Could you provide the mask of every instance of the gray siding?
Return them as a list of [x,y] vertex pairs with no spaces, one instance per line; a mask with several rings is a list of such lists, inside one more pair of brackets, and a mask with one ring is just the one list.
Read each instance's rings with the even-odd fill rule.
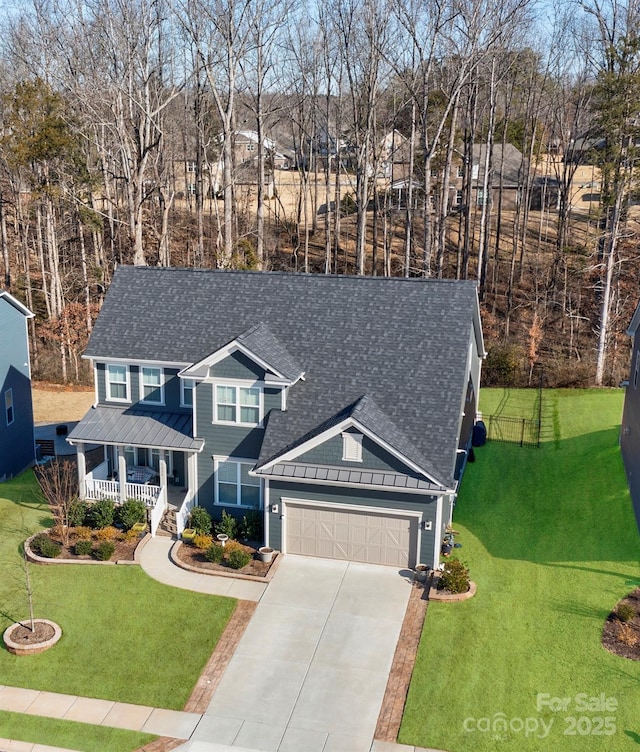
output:
[[235,352],[220,362],[210,367],[210,376],[216,378],[226,378],[244,380],[264,380],[265,371],[241,352]]
[[295,463],[304,463],[335,466],[350,467],[364,470],[369,469],[397,472],[416,478],[424,479],[424,477],[416,473],[395,457],[366,436],[363,437],[362,450],[362,462],[343,461],[343,437],[339,435],[329,439],[322,444],[295,458]]
[[270,485],[269,505],[278,504],[278,513],[269,512],[269,538],[268,545],[278,550],[282,550],[282,498],[294,498],[325,503],[348,504],[422,512],[422,521],[432,521],[432,531],[421,531],[419,561],[431,565],[434,558],[434,540],[436,517],[436,497],[362,489],[332,487],[315,484],[289,483],[271,480]]
[[640,532],[640,337],[636,331],[631,362],[631,370],[628,387],[626,386],[620,438],[620,446],[637,523]]
[[[31,386],[29,375],[29,358],[26,321],[24,315],[5,300],[0,299],[0,448],[0,480],[17,474],[33,463],[35,456]],[[14,421],[9,427],[6,423],[5,402],[4,394],[8,389],[12,390],[14,414]]]
[[[164,397],[164,405],[155,405],[140,402],[140,367],[136,365],[129,366],[130,400],[131,405],[150,411],[156,410],[165,412],[168,410],[172,412],[188,412],[191,408],[181,408],[180,403],[180,380],[177,375],[179,368],[163,368],[163,377],[165,382]],[[121,402],[114,402],[107,400],[106,389],[106,363],[96,363],[96,371],[98,402],[102,404],[126,404]]]

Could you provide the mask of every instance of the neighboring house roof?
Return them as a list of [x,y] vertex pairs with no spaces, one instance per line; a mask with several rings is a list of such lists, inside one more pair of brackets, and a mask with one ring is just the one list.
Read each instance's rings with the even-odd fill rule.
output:
[[91,409],[69,434],[68,439],[72,444],[78,442],[146,447],[162,447],[180,450],[200,451],[204,445],[203,439],[192,438],[192,414],[148,411],[139,409],[98,406]]
[[[273,355],[277,343],[281,343],[292,362],[287,367],[304,369],[306,379],[289,388],[286,412],[272,411],[268,418],[259,465],[279,456],[305,438],[326,431],[331,421],[354,420],[440,483],[451,487],[454,480],[462,395],[466,394],[469,342],[475,331],[476,345],[483,356],[476,283],[470,281],[317,275],[146,267],[118,267],[87,348],[86,357],[104,360],[112,358],[155,362],[196,363],[241,336]],[[282,363],[286,354],[278,353]]]
[[[501,144],[494,144],[492,152],[492,184],[494,188],[498,186],[501,174],[504,188],[517,188],[521,183],[523,178],[522,171],[524,160],[522,153],[512,144],[505,144],[504,149]],[[482,186],[484,178],[486,144],[474,143],[472,147],[473,172],[472,181],[472,186]]]
[[32,318],[36,315],[31,312],[28,308],[8,292],[0,289],[0,298],[12,306],[21,313],[27,318]]

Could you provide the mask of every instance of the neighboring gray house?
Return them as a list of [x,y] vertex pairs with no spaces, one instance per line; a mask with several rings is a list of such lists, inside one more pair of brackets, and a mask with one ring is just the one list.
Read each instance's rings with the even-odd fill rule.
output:
[[[484,348],[475,282],[424,279],[380,278],[119,266],[84,355],[93,362],[97,402],[68,437],[77,446],[81,493],[86,499],[142,497],[150,504],[153,533],[168,503],[176,506],[179,531],[195,503],[207,508],[216,520],[224,509],[239,517],[251,508],[264,511],[265,543],[284,552],[410,567],[418,563],[436,565],[466,459],[475,418]],[[104,463],[87,473],[83,452],[88,444],[104,444]]]
[[0,290],[0,408],[2,412],[0,419],[0,481],[4,481],[18,474],[33,464],[35,460],[35,449],[30,365],[27,324],[28,319],[33,318],[34,314],[8,292]]
[[639,531],[640,531],[640,337],[638,331],[640,324],[640,305],[638,305],[627,332],[632,338],[632,348],[631,371],[629,381],[626,387],[620,438],[620,446]]

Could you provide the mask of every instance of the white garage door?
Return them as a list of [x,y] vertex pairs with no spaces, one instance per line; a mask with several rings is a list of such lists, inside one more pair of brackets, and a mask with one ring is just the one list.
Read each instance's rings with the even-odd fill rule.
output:
[[387,510],[382,513],[335,508],[314,504],[304,505],[287,502],[285,509],[287,552],[305,555],[403,567],[414,567],[417,544],[418,520],[416,516],[409,516]]

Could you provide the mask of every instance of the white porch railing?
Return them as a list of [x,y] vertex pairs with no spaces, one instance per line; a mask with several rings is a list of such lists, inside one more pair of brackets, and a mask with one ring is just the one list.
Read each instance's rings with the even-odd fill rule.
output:
[[[106,498],[110,498],[117,503],[120,499],[120,484],[118,481],[87,478],[85,482],[85,496],[87,500],[96,501]],[[130,498],[143,501],[149,507],[155,506],[160,495],[161,488],[158,486],[143,484],[125,483],[125,500]]]
[[166,487],[162,487],[158,496],[155,504],[152,509],[149,517],[150,521],[151,535],[155,536],[161,520],[168,505]]
[[187,526],[190,513],[195,504],[195,500],[191,494],[191,492],[189,492],[186,497],[180,508],[176,513],[176,524],[178,537],[180,537]]

